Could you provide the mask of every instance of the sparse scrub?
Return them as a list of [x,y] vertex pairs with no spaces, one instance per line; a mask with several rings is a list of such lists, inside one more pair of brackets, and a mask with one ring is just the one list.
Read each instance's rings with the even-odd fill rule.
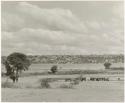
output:
[[32,76],[45,75],[51,75],[49,74],[54,75],[68,75],[79,74],[83,73],[81,74],[101,74],[99,73],[103,74],[107,72],[103,70],[76,70],[70,71],[72,70],[67,71],[63,70],[65,71],[59,71],[54,74],[51,72],[52,73],[48,73],[48,71],[38,72],[24,73],[19,76],[22,77],[28,77]]
[[60,88],[70,89],[73,89],[74,88],[72,84],[71,83],[69,84],[62,84],[61,83]]
[[6,73],[2,72],[1,71],[1,76],[4,77],[6,76]]
[[3,87],[1,88],[22,88],[18,85],[10,82],[2,82],[1,86]]
[[109,69],[114,70],[124,70],[124,67],[112,67]]
[[31,85],[26,85],[25,88],[36,88]]
[[40,80],[41,86],[41,88],[51,88],[50,84],[48,83],[51,82],[51,79],[45,78],[46,79],[42,79]]
[[74,85],[78,85],[80,82],[80,80],[74,79],[71,83]]
[[74,88],[74,86],[79,84],[80,83],[80,79],[79,78],[71,79],[70,77],[70,83],[68,84],[64,84],[60,85],[60,88]]

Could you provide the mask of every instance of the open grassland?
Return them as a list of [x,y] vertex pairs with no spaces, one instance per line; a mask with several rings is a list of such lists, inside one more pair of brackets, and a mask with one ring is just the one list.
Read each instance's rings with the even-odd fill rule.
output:
[[[124,70],[123,72],[124,68],[123,69],[124,65],[123,63],[116,63],[112,64],[111,69],[109,70],[105,70],[103,64],[99,64],[101,63],[97,64],[57,64],[58,66],[58,72],[55,74],[53,75],[67,75],[82,74],[106,74],[104,75],[110,74],[108,75],[113,74],[124,74]],[[35,76],[46,75],[50,75],[49,72],[50,72],[50,68],[51,68],[53,64],[32,64],[29,69],[29,70],[24,72],[20,75],[21,77],[30,76]],[[5,68],[6,67],[2,66],[2,71],[5,72]]]
[[60,82],[50,84],[53,88],[46,89],[36,88],[16,88],[3,88],[2,91],[2,101],[5,102],[46,102],[44,101],[49,102],[93,102],[123,102],[124,96],[123,89],[124,91],[123,82],[124,81],[114,82],[96,82],[86,81],[88,82],[83,82],[73,88],[69,89],[65,88],[59,88],[58,84],[59,85]]
[[[105,70],[102,68],[97,66],[100,66],[100,64],[90,69],[85,69],[78,65],[78,69],[73,69],[77,67],[73,66],[69,66],[69,69],[65,69],[63,68],[59,69],[58,73],[54,74],[48,74],[49,68],[50,70],[51,65],[43,66],[38,65],[35,69],[36,63],[35,66],[31,66],[30,70],[28,71],[23,72],[20,78],[18,83],[13,84],[11,80],[5,81],[8,79],[7,78],[3,76],[2,79],[2,101],[5,102],[54,102],[103,102],[123,102],[124,96],[124,73],[123,69],[117,70],[112,70],[114,69],[109,70]],[[72,81],[65,81],[66,78],[78,78],[82,73],[82,76],[87,78],[87,80],[78,82],[78,84],[76,80],[76,85],[72,84]],[[101,77],[106,78],[104,77],[109,78],[109,81],[90,81],[90,77],[99,78]],[[43,80],[47,79],[48,77],[49,82],[45,81],[43,83]],[[46,85],[46,88],[41,87]],[[61,65],[59,65],[59,67],[64,67]],[[100,69],[96,69],[96,67],[100,68]],[[122,66],[117,66],[120,67],[124,67]]]

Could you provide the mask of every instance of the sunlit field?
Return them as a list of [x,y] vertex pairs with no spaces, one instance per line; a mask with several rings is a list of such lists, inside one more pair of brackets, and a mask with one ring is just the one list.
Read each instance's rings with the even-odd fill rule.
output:
[[[6,82],[7,78],[6,77],[2,77],[2,101],[7,102],[43,102],[41,101],[52,102],[89,102],[93,101],[98,102],[122,102],[124,98],[124,81],[123,83],[124,77],[124,71],[122,70],[105,70],[103,64],[57,64],[58,66],[58,70],[57,74],[48,74],[48,72],[53,64],[32,64],[29,70],[27,71],[23,71],[18,83],[13,84],[11,80],[9,79],[7,85]],[[80,81],[77,85],[73,85],[73,88],[68,86],[72,83],[69,81],[65,81],[66,78],[76,78],[80,76],[82,73],[82,76],[87,78],[86,81]],[[54,81],[49,83],[50,87],[51,88],[41,88],[40,80],[46,78],[52,79],[57,79]],[[109,78],[109,81],[91,81],[90,79],[91,77],[98,78]],[[119,63],[115,64],[111,64],[113,65],[110,67],[123,67],[123,63]],[[4,69],[4,66],[1,68]]]
[[[90,64],[87,63],[85,64],[33,64],[30,66],[30,70],[27,72],[31,72],[34,71],[35,72],[40,71],[38,72],[42,71],[46,71],[51,69],[50,68],[53,66],[51,65],[58,65],[58,67],[59,71],[66,70],[105,70],[104,67],[104,65],[100,63],[96,64],[88,63]],[[113,67],[122,67],[125,65],[122,63],[114,63],[110,66]]]

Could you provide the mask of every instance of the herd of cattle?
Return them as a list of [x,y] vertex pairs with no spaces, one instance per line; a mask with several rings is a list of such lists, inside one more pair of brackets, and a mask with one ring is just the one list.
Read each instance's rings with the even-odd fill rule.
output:
[[114,79],[113,80],[108,77],[88,77],[90,78],[86,77],[81,77],[83,78],[74,78],[76,79],[70,78],[66,78],[65,81],[71,81],[75,80],[86,81],[114,81],[112,80],[117,81],[123,80],[119,77],[117,77]]

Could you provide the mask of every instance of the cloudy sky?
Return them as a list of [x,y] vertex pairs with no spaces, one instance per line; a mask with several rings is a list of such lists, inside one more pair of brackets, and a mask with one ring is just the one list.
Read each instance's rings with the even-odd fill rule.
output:
[[2,2],[2,55],[7,55],[13,52],[20,52],[28,54],[42,54],[40,55],[49,54],[116,54],[123,53],[124,39],[123,16],[123,2],[109,2],[104,2],[80,1],[76,2],[70,1],[59,1],[61,2],[54,1],[28,2],[9,2],[5,1],[7,2]]

